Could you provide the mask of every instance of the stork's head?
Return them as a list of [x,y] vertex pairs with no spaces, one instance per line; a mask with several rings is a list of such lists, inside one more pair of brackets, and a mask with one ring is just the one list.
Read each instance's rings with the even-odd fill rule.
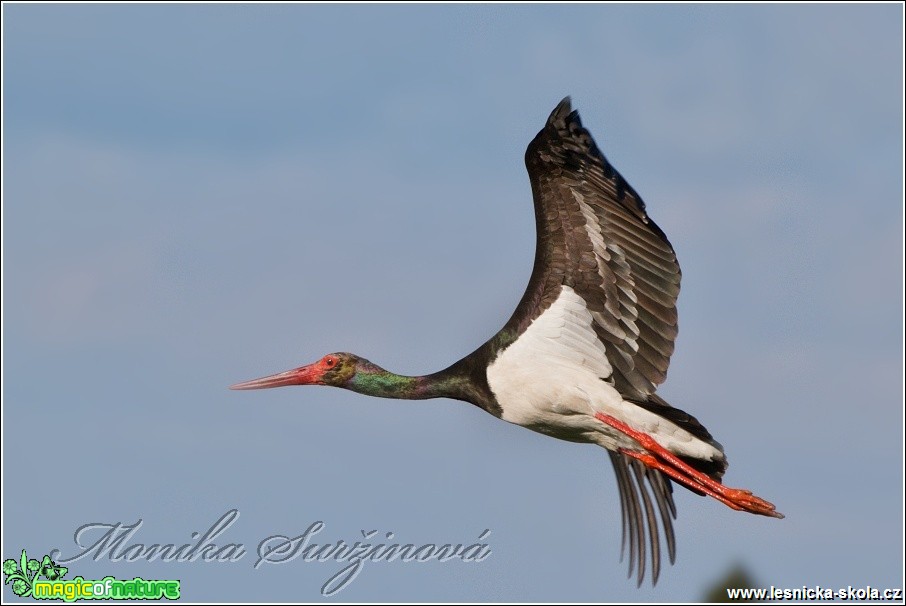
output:
[[339,387],[347,387],[357,372],[360,365],[364,366],[371,365],[367,361],[353,354],[342,352],[326,355],[316,362],[308,365],[276,374],[232,385],[229,389],[238,390],[251,390],[296,385],[325,385]]

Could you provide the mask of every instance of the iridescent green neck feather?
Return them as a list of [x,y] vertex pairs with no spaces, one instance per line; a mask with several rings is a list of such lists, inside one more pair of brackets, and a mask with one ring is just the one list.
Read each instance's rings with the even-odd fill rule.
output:
[[400,399],[423,399],[447,397],[457,399],[464,399],[463,378],[443,372],[424,376],[408,376],[395,374],[365,360],[359,360],[356,371],[343,387],[356,392],[377,397]]
[[325,356],[326,370],[320,375],[318,383],[347,389],[366,395],[386,398],[407,399],[452,398],[472,403],[499,417],[503,413],[487,383],[484,364],[474,356],[468,356],[442,371],[422,376],[406,376],[390,372],[355,354],[341,352]]

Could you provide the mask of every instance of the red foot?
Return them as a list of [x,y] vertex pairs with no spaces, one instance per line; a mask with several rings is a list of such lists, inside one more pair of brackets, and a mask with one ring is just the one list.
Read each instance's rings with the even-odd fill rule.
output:
[[622,452],[641,461],[647,466],[661,471],[679,483],[695,491],[711,496],[734,509],[777,518],[785,517],[775,510],[774,505],[754,495],[748,490],[729,488],[692,467],[667,450],[647,434],[635,430],[613,417],[602,413],[596,413],[595,418],[635,440],[647,453],[621,448]]

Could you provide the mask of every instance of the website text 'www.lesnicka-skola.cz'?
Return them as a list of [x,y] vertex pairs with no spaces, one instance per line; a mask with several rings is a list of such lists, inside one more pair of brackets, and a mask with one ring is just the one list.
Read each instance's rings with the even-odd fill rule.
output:
[[870,600],[885,601],[903,601],[903,590],[899,588],[890,588],[880,589],[869,586],[859,587],[849,586],[845,588],[834,589],[817,586],[811,587],[803,586],[799,588],[784,588],[772,586],[768,588],[727,588],[728,597],[732,600],[788,600],[803,601],[807,600],[848,601],[866,601]]

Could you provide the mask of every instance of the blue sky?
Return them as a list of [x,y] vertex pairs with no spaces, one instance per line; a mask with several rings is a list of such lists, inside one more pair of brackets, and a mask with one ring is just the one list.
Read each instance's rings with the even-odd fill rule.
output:
[[[186,600],[323,600],[319,588],[341,565],[299,561],[253,568],[258,541],[275,534],[294,536],[323,520],[322,541],[354,541],[373,528],[411,543],[473,543],[486,528],[491,555],[482,562],[373,563],[332,600],[695,600],[734,563],[743,563],[760,583],[782,587],[903,587],[903,153],[902,6],[683,5],[479,6],[213,5],[4,5],[3,344],[3,558],[58,548],[65,557],[78,553],[72,534],[82,524],[144,521],[133,542],[182,544],[234,507],[241,515],[221,541],[244,543],[249,554],[235,563],[72,562],[73,575],[181,579]],[[678,489],[677,564],[663,571],[658,587],[636,589],[619,560],[619,501],[610,465],[601,449],[547,439],[455,401],[397,402],[323,388],[228,392],[231,383],[308,363],[331,351],[353,351],[399,373],[431,373],[470,352],[504,324],[527,284],[534,248],[533,213],[522,153],[555,104],[568,93],[605,154],[640,193],[676,248],[684,272],[679,339],[662,396],[700,419],[728,451],[727,484],[753,489],[788,515],[783,521],[745,515]]]

